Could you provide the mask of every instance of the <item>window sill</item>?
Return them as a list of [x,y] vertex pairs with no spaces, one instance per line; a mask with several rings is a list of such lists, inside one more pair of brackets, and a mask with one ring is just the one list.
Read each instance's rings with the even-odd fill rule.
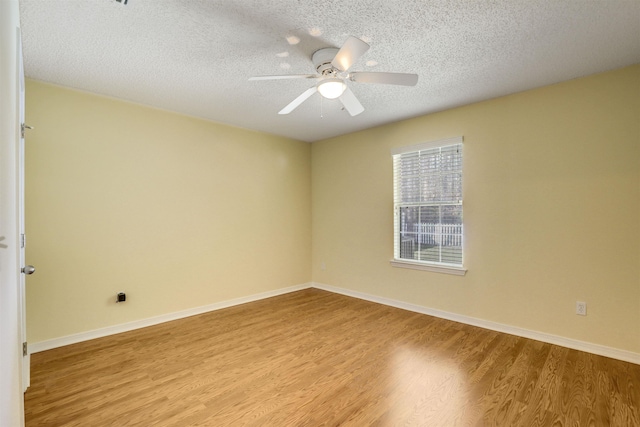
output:
[[467,270],[465,268],[452,266],[442,265],[429,264],[416,262],[412,262],[404,260],[393,259],[389,261],[393,267],[412,269],[455,275],[464,276]]

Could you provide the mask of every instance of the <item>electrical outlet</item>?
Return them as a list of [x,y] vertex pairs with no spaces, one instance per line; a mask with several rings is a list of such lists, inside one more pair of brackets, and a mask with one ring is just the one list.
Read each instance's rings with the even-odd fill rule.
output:
[[576,303],[576,314],[579,315],[586,316],[587,312],[587,306],[586,302],[578,301]]
[[324,261],[322,262],[321,263],[320,269],[323,271],[327,270],[326,269],[326,265]]

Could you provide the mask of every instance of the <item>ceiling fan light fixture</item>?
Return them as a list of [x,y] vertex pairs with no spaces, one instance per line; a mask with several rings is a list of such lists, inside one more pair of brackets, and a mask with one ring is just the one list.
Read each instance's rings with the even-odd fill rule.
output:
[[311,59],[317,74],[301,74],[262,76],[251,77],[249,80],[316,79],[317,83],[309,88],[277,113],[280,114],[289,114],[318,91],[322,97],[329,99],[339,99],[345,110],[353,117],[363,112],[364,108],[346,83],[346,79],[358,83],[372,83],[411,86],[416,86],[418,78],[417,74],[381,72],[348,72],[352,65],[369,49],[369,45],[363,40],[350,36],[339,49],[331,47],[322,48],[314,52]]
[[317,89],[324,98],[330,99],[334,99],[339,97],[343,94],[346,89],[345,83],[339,78],[328,78],[323,80],[317,85]]

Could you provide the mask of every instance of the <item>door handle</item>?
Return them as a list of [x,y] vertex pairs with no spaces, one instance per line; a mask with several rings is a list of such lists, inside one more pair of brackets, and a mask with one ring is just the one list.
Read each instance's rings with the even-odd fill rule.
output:
[[34,273],[35,271],[35,267],[31,265],[27,265],[21,269],[22,273],[23,273],[26,275],[30,275]]

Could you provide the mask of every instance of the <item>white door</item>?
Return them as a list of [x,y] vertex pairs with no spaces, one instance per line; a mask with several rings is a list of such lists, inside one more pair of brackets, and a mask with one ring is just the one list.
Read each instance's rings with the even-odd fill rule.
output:
[[26,265],[25,252],[26,243],[25,226],[25,217],[24,213],[25,209],[24,199],[25,181],[24,177],[25,161],[25,90],[25,85],[22,52],[22,48],[20,34],[18,34],[18,56],[17,61],[20,90],[19,97],[19,121],[21,128],[21,135],[19,145],[19,156],[18,160],[19,176],[19,185],[18,189],[19,205],[18,204],[19,212],[18,219],[19,223],[20,239],[19,243],[20,251],[19,255],[22,272],[20,275],[20,318],[23,347],[22,379],[23,391],[26,391],[30,384],[30,356],[27,350],[26,317],[26,292],[25,288],[26,276],[33,273],[35,270],[32,266]]

